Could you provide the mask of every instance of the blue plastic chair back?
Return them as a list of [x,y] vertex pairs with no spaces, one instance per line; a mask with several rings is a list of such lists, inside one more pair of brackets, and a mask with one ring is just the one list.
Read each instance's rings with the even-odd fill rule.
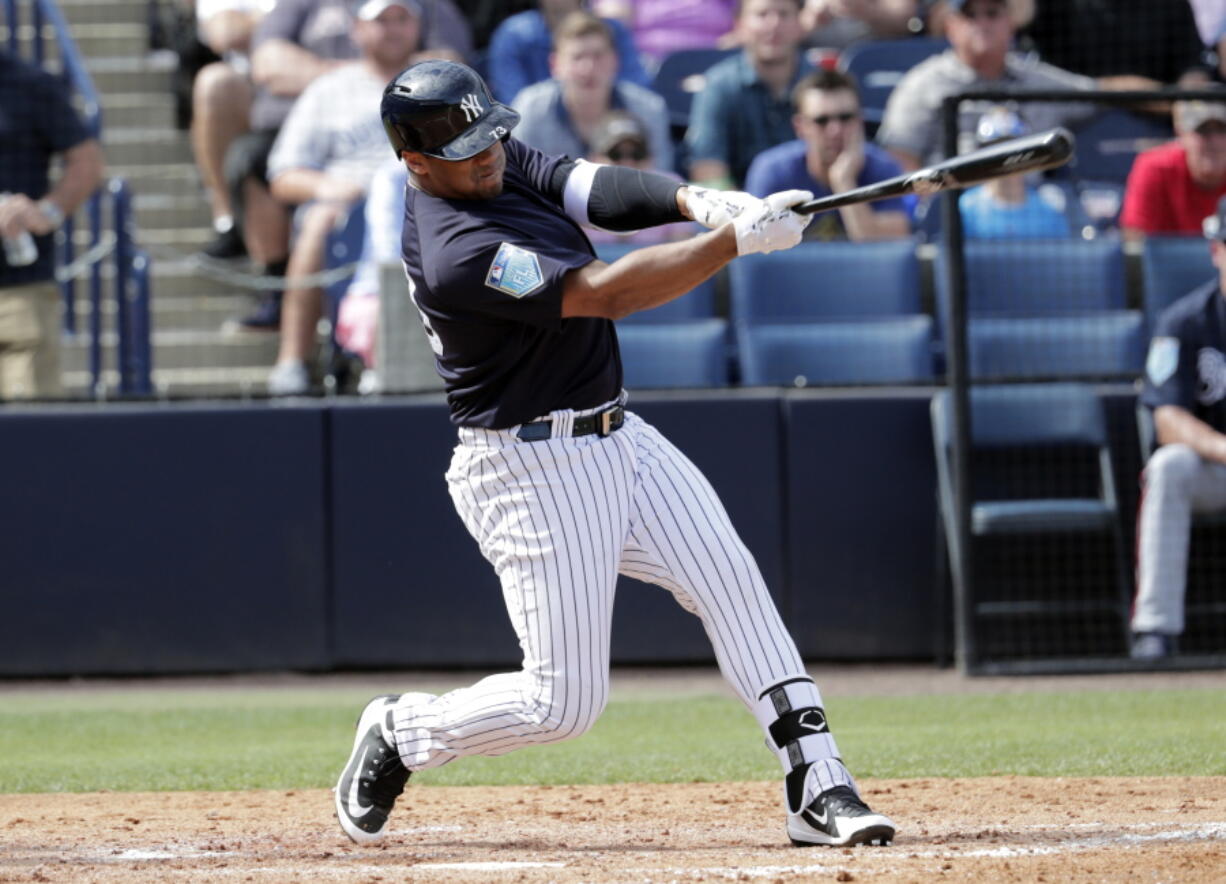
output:
[[[971,316],[1023,316],[1075,314],[1106,310],[1123,310],[1126,306],[1125,271],[1121,243],[1112,237],[1099,240],[1050,239],[1020,240],[974,240],[966,243],[965,258],[968,310]],[[936,269],[938,298],[943,324],[948,315],[949,293],[943,256],[938,258]]]
[[933,378],[932,351],[932,320],[927,315],[903,318],[856,321],[757,325],[738,324],[736,333],[742,383],[746,385],[787,385],[894,384],[928,382]]
[[[331,270],[358,262],[361,258],[365,248],[367,237],[365,218],[365,201],[361,200],[351,207],[346,218],[339,223],[328,236],[325,248],[325,269]],[[353,276],[352,273],[330,284],[325,292],[331,317],[334,324],[340,302],[346,293]]]
[[1171,303],[1217,277],[1218,273],[1210,258],[1208,241],[1200,237],[1188,236],[1184,237],[1149,237],[1144,241],[1141,259],[1144,309],[1149,328],[1153,329],[1159,316]]
[[894,40],[868,41],[850,44],[839,56],[838,68],[854,76],[858,82],[865,119],[875,123],[880,122],[890,94],[906,72],[925,59],[950,47],[945,40],[921,37],[913,37]]
[[677,128],[685,128],[688,124],[690,110],[694,95],[701,91],[705,85],[705,72],[712,66],[740,49],[696,48],[678,50],[664,57],[654,76],[651,88],[664,98],[669,114],[670,124]]
[[[1052,383],[972,387],[970,391],[972,443],[977,447],[987,448],[1078,445],[1101,447],[1107,445],[1108,438],[1103,407],[1093,388],[1083,384]],[[953,436],[949,391],[940,391],[934,398],[934,426],[947,446]]]
[[[686,293],[658,307],[634,313],[620,320],[618,324],[642,324],[671,323],[715,317],[716,277],[712,277]],[[607,263],[612,263],[630,252],[643,247],[635,244],[600,244],[595,247],[598,258]]]
[[776,322],[789,319],[806,320],[900,316],[921,313],[920,268],[913,241],[907,239],[872,243],[826,242],[807,242],[789,250],[741,257],[729,266],[731,317],[738,322]]
[[708,318],[685,322],[627,325],[617,324],[625,385],[629,389],[707,387],[722,387],[728,384],[727,324],[722,318]]
[[1145,343],[1143,317],[1139,311],[1115,311],[1089,316],[1065,317],[982,318],[971,320],[967,331],[971,374],[977,380],[1043,380],[1078,378],[1135,378],[1141,370]]

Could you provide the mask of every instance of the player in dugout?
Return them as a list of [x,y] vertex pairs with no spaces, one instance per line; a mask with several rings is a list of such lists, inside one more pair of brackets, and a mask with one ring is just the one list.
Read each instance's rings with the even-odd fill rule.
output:
[[[500,578],[505,603],[524,653],[522,667],[439,696],[419,692],[373,698],[361,711],[351,755],[335,787],[335,808],[342,830],[357,844],[379,840],[411,772],[434,768],[465,756],[492,755],[578,737],[592,726],[608,701],[613,593],[619,573],[662,586],[703,622],[723,675],[761,726],[784,771],[785,831],[795,845],[885,844],[894,839],[894,823],[865,804],[831,734],[821,699],[755,563],[706,478],[661,433],[627,409],[614,319],[678,298],[740,255],[790,248],[800,242],[809,218],[790,209],[812,197],[808,191],[784,191],[765,198],[688,186],[659,173],[542,154],[510,136],[519,114],[493,99],[480,75],[460,63],[428,60],[402,71],[383,92],[382,116],[391,144],[408,169],[402,256],[459,437],[446,478],[457,512]],[[627,230],[689,220],[710,229],[683,241],[646,246],[608,265],[597,259],[582,225]]]

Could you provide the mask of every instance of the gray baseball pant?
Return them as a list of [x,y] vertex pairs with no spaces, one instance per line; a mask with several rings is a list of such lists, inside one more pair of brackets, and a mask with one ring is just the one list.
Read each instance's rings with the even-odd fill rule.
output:
[[1186,444],[1167,444],[1156,450],[1145,467],[1139,521],[1137,589],[1131,624],[1132,631],[1180,634],[1184,629],[1184,607],[1190,531],[1192,514],[1226,509],[1226,465],[1205,460]]

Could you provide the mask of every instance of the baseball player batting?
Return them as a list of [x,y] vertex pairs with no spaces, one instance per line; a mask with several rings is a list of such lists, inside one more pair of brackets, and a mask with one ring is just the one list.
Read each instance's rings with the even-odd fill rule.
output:
[[[704,623],[723,675],[758,721],[783,767],[787,833],[795,845],[889,844],[896,826],[865,805],[831,735],[818,689],[809,677],[753,560],[707,480],[662,434],[627,409],[614,319],[663,304],[701,283],[738,255],[793,247],[811,217],[790,210],[813,195],[791,190],[765,198],[684,186],[666,176],[541,154],[510,137],[519,114],[494,100],[480,76],[463,64],[428,60],[407,69],[386,87],[380,110],[391,143],[409,170],[402,257],[460,437],[445,478],[458,513],[500,578],[505,603],[524,653],[522,668],[440,696],[418,693],[376,697],[361,711],[352,753],[337,782],[334,804],[342,830],[358,844],[379,840],[410,774],[472,755],[494,755],[580,736],[594,724],[606,704],[614,588],[619,573],[663,586]],[[627,230],[690,219],[711,229],[687,241],[651,246],[608,264],[599,261],[580,225]]]

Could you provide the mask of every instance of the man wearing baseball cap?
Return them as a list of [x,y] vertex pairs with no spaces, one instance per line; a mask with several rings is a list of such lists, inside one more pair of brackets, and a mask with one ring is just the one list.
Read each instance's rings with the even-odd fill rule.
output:
[[272,195],[284,204],[296,206],[296,232],[289,256],[280,326],[281,338],[277,362],[269,378],[269,392],[277,396],[309,393],[311,381],[308,365],[315,351],[317,323],[322,310],[323,290],[302,281],[323,269],[324,245],[330,233],[364,195],[374,174],[386,157],[386,139],[378,109],[385,84],[411,62],[421,42],[421,7],[416,0],[359,0],[353,4],[352,37],[361,50],[361,59],[335,68],[313,80],[294,104],[269,154],[267,175]]
[[1215,214],[1220,197],[1226,196],[1226,89],[1221,100],[1176,102],[1173,113],[1176,140],[1143,152],[1137,156],[1127,181],[1121,218],[1121,226],[1126,236],[1198,234],[1204,218]]
[[1157,448],[1149,459],[1142,475],[1143,490],[1138,521],[1137,593],[1131,619],[1133,659],[1158,660],[1178,653],[1177,640],[1184,630],[1184,603],[1192,514],[1226,510],[1226,201],[1224,197],[1202,225],[1218,276],[1170,305],[1159,317],[1147,357],[1141,403],[1152,410]]

